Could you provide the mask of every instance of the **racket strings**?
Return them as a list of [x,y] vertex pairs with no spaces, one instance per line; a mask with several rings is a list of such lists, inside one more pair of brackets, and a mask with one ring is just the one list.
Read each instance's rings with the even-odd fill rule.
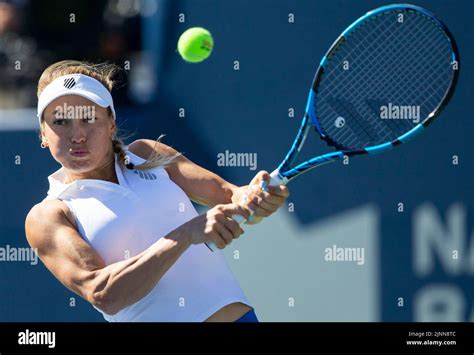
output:
[[[421,121],[440,104],[449,86],[453,75],[451,63],[452,48],[444,33],[436,23],[425,15],[412,11],[404,11],[404,23],[397,22],[397,13],[385,13],[360,26],[349,35],[324,69],[324,73],[320,81],[315,109],[323,130],[338,144],[349,149],[359,149],[393,140],[414,127],[419,122],[414,119],[382,119],[380,115],[380,107],[392,105],[411,108],[420,114],[418,118]],[[343,127],[336,127],[335,122],[339,116],[345,120]],[[348,71],[343,69],[344,61],[348,61],[349,67]]]
[[[364,127],[369,126],[368,122],[365,122],[362,117],[353,114],[349,114],[348,127],[346,131],[346,135],[351,134],[355,134],[360,140],[364,139],[368,142],[373,141],[379,138],[378,134],[372,129],[370,134]],[[361,49],[364,48],[373,52],[380,51],[382,45],[381,42],[370,40],[369,33],[361,33],[359,42],[356,47],[346,54],[344,56],[349,63],[353,62],[350,58],[362,56]],[[340,71],[338,75],[333,80],[337,83],[343,83],[340,77],[344,75],[344,71]],[[354,76],[354,80],[361,80],[360,75],[360,71],[358,71],[356,66]],[[380,31],[383,23],[379,22],[373,29],[374,33]],[[370,88],[367,88],[368,82],[362,81],[362,84],[367,83],[362,89],[366,91]],[[332,91],[339,91],[340,87],[336,86]],[[387,63],[383,62],[379,64],[386,67]],[[372,85],[377,85],[377,81],[373,81]],[[347,137],[342,137],[343,139],[347,139]],[[357,127],[353,125],[357,123]],[[360,29],[364,31],[364,28]],[[355,109],[353,112],[357,112]],[[372,47],[376,46],[376,48]]]
[[[362,37],[366,40],[361,41],[362,44],[367,46],[367,50],[373,53],[379,53],[381,60],[378,65],[385,68],[390,67],[395,68],[397,64],[395,57],[391,55],[392,47],[396,47],[401,44],[394,41],[390,38],[382,38],[382,41],[373,40],[368,44],[368,39],[371,33],[367,33]],[[383,125],[381,120],[377,119],[372,122],[375,131],[386,134],[384,136],[376,135],[378,136],[371,135],[368,137],[371,141],[378,139],[384,139],[387,134],[387,128]],[[377,77],[378,80],[373,81],[370,85],[376,88],[383,86],[381,78]],[[394,120],[387,125],[390,126],[392,132],[398,132],[398,125]],[[387,77],[385,80],[392,81],[398,80],[403,81],[407,78]],[[391,46],[384,46],[384,41],[392,41],[393,45]],[[366,87],[361,88],[365,91],[371,90],[368,86],[369,82],[368,81]],[[390,28],[386,30],[389,33],[393,33],[396,31]],[[393,21],[391,27],[397,26],[397,22]],[[391,73],[397,74],[399,68],[397,68]],[[382,26],[383,22],[378,25]],[[361,80],[364,78],[359,78],[357,79]],[[368,140],[365,144],[369,144]],[[371,114],[369,117],[373,117]]]
[[[367,140],[376,140],[376,134],[374,130],[371,130],[372,133],[369,133],[366,127],[369,126],[360,118],[353,114],[349,114],[348,126],[348,130],[346,130],[346,134],[350,134],[351,132],[361,139],[365,138]],[[361,49],[365,47],[370,47],[377,44],[377,42],[369,42],[368,37],[364,34],[359,42],[355,48],[351,50],[351,52],[344,55],[344,58],[348,59],[352,57],[361,56]],[[341,72],[334,79],[334,83],[343,83],[340,81],[340,77],[345,72]],[[374,29],[374,31],[379,31],[383,23],[378,23]],[[330,92],[338,91],[341,89],[337,86]],[[351,65],[352,60],[348,60],[349,65]],[[360,80],[357,76],[354,80]],[[357,128],[355,125],[351,125],[351,123],[357,124]],[[345,136],[344,139],[348,139]],[[356,110],[353,111],[357,112]]]
[[[373,122],[375,128],[382,132],[386,134],[380,139],[387,140],[386,136],[390,133],[384,128],[390,128],[390,131],[397,133],[398,130],[404,126],[410,126],[406,120],[394,121],[395,120],[385,122],[385,125],[382,124],[383,120],[378,119]],[[400,73],[399,68],[395,68],[397,63],[384,61],[379,64],[384,67],[395,67],[394,73]],[[405,71],[405,77],[395,78],[388,78],[389,81],[393,82],[396,80],[403,82],[410,79],[409,77],[409,73]],[[402,92],[400,96],[406,97],[415,94],[412,92]],[[383,58],[387,59],[394,58],[393,56],[387,56],[384,52],[380,52]],[[379,81],[375,81],[377,82],[372,83],[374,88],[379,86]],[[393,41],[395,49],[400,44],[395,41]],[[407,53],[412,53],[413,50],[411,48],[407,50]],[[416,59],[414,59],[407,57],[407,61],[409,62]],[[374,135],[369,135],[372,140],[374,137]],[[391,50],[391,48],[386,48],[386,50]],[[396,39],[400,37],[395,37]]]
[[[392,45],[384,48],[385,52],[381,54],[381,58],[386,59],[380,63],[381,67],[393,68],[394,77],[388,78],[388,80],[392,80],[395,82],[406,82],[411,80],[411,73],[408,71],[403,71],[403,66],[401,69],[397,63],[397,58],[391,54],[392,49],[401,46],[407,46],[407,44],[401,42],[401,36],[392,36],[392,38],[386,38],[381,40],[386,41],[392,41]],[[415,124],[407,120],[388,120],[384,122],[380,119],[374,121],[375,129],[384,133],[384,135],[379,138],[385,141],[389,139],[393,134],[398,135],[402,131],[406,131],[412,128]],[[408,47],[406,51],[408,55],[404,60],[409,63],[413,60],[417,60],[414,57],[417,49],[415,46],[417,42],[412,41],[408,42]],[[404,91],[401,94],[402,97],[412,97],[416,95],[412,87],[406,86]],[[383,89],[383,85],[378,81],[375,86]],[[420,53],[416,55],[424,56],[424,53]],[[401,76],[397,77],[396,76],[401,74]]]

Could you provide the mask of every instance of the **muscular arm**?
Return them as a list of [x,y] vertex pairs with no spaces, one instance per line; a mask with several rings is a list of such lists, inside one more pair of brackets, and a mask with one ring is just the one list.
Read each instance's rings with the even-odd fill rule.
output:
[[[166,167],[166,169],[171,179],[195,202],[212,207],[219,204],[225,204],[232,203],[232,197],[237,187],[223,179],[214,173],[194,163],[182,155],[175,159],[175,162]],[[172,156],[178,152],[170,147],[161,143],[146,139],[139,139],[129,145],[129,150],[133,153],[141,157],[148,157],[152,152],[154,148],[161,154],[168,156]]]
[[49,270],[67,287],[106,313],[112,315],[129,305],[136,302],[149,293],[165,273],[176,261],[190,245],[189,234],[182,226],[159,240],[143,252],[131,258],[106,266],[101,258],[89,244],[84,241],[75,228],[72,216],[64,203],[53,199],[34,206],[28,215],[25,222],[25,229],[28,241],[31,247],[37,250],[39,257]]

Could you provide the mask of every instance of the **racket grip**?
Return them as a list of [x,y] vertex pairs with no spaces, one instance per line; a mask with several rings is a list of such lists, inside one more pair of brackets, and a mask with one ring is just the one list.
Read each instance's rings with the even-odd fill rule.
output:
[[289,179],[280,174],[279,170],[277,169],[270,174],[270,179],[269,186],[274,186],[285,185],[288,183]]
[[[232,215],[232,219],[238,223],[240,225],[244,224],[246,221],[246,220],[242,215],[236,214],[234,215]],[[204,244],[212,251],[214,252],[215,251],[218,249],[214,242],[209,242]],[[250,210],[250,217],[253,215],[254,211]]]
[[[285,177],[281,175],[278,169],[275,169],[270,175],[270,179],[269,186],[274,186],[285,185],[287,184],[289,180]],[[231,217],[240,225],[244,224],[247,220],[241,215],[236,214]],[[208,250],[210,250],[214,252],[218,249],[214,242],[208,242],[204,244],[210,249]],[[250,210],[250,216],[252,216],[254,212],[254,211]]]
[[[287,185],[285,184],[287,184],[289,180],[285,177],[281,175],[278,169],[275,169],[270,175],[270,179],[269,186]],[[232,218],[240,225],[242,225],[246,220],[243,216],[239,215],[233,215]],[[207,242],[206,245],[210,250],[214,252],[218,249],[216,245],[212,242]],[[254,212],[250,210],[250,215],[252,216]]]
[[216,243],[210,242],[206,242],[205,244],[208,248],[210,251],[214,252],[218,249],[216,245],[214,244]]

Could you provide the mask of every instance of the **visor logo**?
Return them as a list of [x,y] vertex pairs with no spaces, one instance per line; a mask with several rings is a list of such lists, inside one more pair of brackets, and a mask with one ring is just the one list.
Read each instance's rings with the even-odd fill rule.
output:
[[64,80],[64,84],[63,84],[65,88],[70,89],[75,86],[76,83],[74,78],[67,78],[65,79]]

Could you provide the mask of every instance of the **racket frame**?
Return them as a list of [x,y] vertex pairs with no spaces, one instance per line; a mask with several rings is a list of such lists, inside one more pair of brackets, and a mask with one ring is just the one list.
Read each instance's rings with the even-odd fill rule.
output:
[[[291,180],[305,172],[328,163],[341,159],[345,156],[349,157],[368,154],[377,154],[394,148],[412,139],[418,135],[439,116],[453,95],[459,75],[459,52],[454,38],[446,25],[433,14],[418,6],[407,4],[395,4],[378,8],[368,12],[353,23],[336,39],[322,59],[316,72],[308,97],[304,116],[300,127],[292,146],[284,159],[277,168],[271,174],[270,186],[285,185]],[[356,150],[346,149],[335,142],[325,133],[320,124],[314,108],[319,83],[327,66],[338,49],[356,28],[368,21],[374,16],[381,15],[388,12],[404,11],[409,10],[422,13],[436,23],[445,34],[452,47],[452,65],[457,64],[457,68],[453,70],[453,74],[450,85],[443,98],[438,105],[424,120],[407,132],[392,141]],[[311,126],[328,145],[339,150],[318,156],[308,160],[292,168],[289,167],[295,160],[301,150]]]

